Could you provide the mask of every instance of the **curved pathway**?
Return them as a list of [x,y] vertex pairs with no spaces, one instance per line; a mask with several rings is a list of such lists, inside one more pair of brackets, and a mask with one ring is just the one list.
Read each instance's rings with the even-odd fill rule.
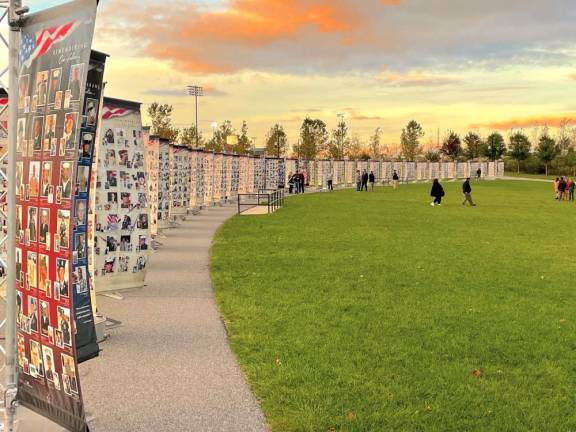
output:
[[89,361],[80,366],[81,382],[89,418],[92,414],[96,417],[90,422],[91,431],[98,432],[152,431],[255,432],[267,431],[266,421],[228,344],[227,335],[214,299],[209,272],[209,251],[216,229],[237,211],[235,205],[208,209],[182,223],[180,227],[165,231],[167,237],[160,240],[164,245],[151,257],[146,286],[142,289],[123,294],[123,300],[98,296],[98,308],[111,318],[121,321],[123,325],[110,331],[110,338],[102,345],[103,351],[100,358]]

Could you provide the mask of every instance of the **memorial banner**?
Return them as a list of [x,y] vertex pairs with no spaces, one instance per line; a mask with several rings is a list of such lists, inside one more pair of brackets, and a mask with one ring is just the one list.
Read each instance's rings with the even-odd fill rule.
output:
[[240,156],[236,155],[232,156],[231,175],[231,185],[230,198],[236,199],[239,191],[240,177]]
[[148,186],[148,216],[150,235],[155,237],[158,233],[158,187],[159,165],[159,140],[152,138],[148,135],[147,139],[144,133],[143,135],[145,146],[145,158]]
[[148,251],[151,239],[148,208],[148,193],[149,188],[147,180],[140,103],[109,98],[105,98],[102,119],[102,137],[97,168],[97,175],[95,210],[95,239],[94,243],[95,265],[95,287],[98,292],[113,291],[142,287],[145,279],[145,273],[148,260]]
[[196,153],[196,199],[195,204],[196,208],[201,208],[204,204],[204,171],[203,167],[204,163],[204,155],[203,151],[198,150]]
[[170,144],[169,156],[170,158],[170,191],[169,210],[170,220],[177,216],[181,216],[186,214],[189,206],[190,192],[190,184],[191,168],[189,155],[190,150],[186,147]]
[[204,154],[203,168],[204,200],[204,204],[209,206],[214,204],[214,185],[213,181],[214,177],[214,153],[208,152]]
[[239,181],[238,192],[242,194],[248,193],[249,189],[248,188],[249,181],[248,180],[248,174],[250,161],[250,157],[243,155],[238,158],[240,159],[239,164]]
[[221,181],[223,165],[223,154],[218,153],[214,155],[213,164],[213,176],[212,181],[213,195],[212,193],[213,202],[216,203],[220,202],[223,198],[222,189],[222,181]]
[[198,162],[199,150],[191,150],[189,153],[190,165],[191,169],[190,178],[190,188],[189,186],[190,193],[189,202],[188,204],[190,209],[193,209],[197,207],[197,203],[198,175]]
[[169,219],[170,197],[170,152],[168,140],[157,138],[159,137],[151,137],[150,140],[156,140],[158,143],[158,215],[157,217],[159,230],[170,227]]
[[78,362],[98,355],[90,295],[90,280],[87,270],[87,208],[92,157],[97,126],[105,56],[98,53],[90,58],[96,8],[96,0],[79,0],[25,17],[21,35],[18,99],[17,142],[17,207],[16,271],[17,287],[17,337],[19,377],[18,400],[25,406],[72,431],[87,431],[78,373]]

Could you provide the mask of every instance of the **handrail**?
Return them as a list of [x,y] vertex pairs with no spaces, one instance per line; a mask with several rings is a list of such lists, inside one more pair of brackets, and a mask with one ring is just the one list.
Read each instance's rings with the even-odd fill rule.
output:
[[258,192],[246,193],[238,194],[238,215],[243,212],[242,208],[245,207],[267,206],[267,210],[268,214],[273,213],[284,205],[284,190],[282,189],[275,190],[269,189],[259,189]]

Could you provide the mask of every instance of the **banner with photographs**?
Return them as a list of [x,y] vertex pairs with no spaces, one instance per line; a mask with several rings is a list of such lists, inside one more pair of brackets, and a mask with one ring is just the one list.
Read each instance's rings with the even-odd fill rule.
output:
[[232,162],[233,156],[225,153],[223,164],[223,185],[222,187],[223,191],[224,199],[228,200],[231,196],[232,178]]
[[146,171],[148,175],[148,211],[149,229],[151,236],[156,236],[158,233],[158,192],[159,160],[159,140],[148,136],[144,141],[145,145],[145,151]]
[[216,203],[220,202],[223,198],[222,189],[222,184],[221,177],[222,179],[223,159],[223,154],[218,153],[214,155],[213,164],[213,187],[212,185],[213,192],[212,196],[213,198],[213,202]]
[[231,161],[231,169],[230,182],[231,180],[230,189],[230,198],[233,199],[237,198],[238,193],[239,189],[240,169],[240,156],[234,155]]
[[186,214],[189,206],[190,194],[191,161],[190,156],[190,151],[187,147],[172,145],[171,143],[169,152],[170,164],[170,206],[169,211],[171,219],[176,216],[182,215]]
[[214,175],[214,154],[209,152],[210,153],[204,153],[203,170],[203,178],[204,204],[209,206],[214,204],[214,181],[213,183]]
[[144,283],[149,255],[150,233],[148,202],[148,189],[145,160],[145,149],[142,134],[142,125],[140,103],[109,98],[105,98],[103,107],[102,134],[96,191],[94,252],[95,258],[95,283],[97,292],[114,291],[142,287]]
[[257,192],[260,190],[265,189],[266,185],[266,177],[265,179],[266,171],[266,162],[264,158],[254,158],[254,191]]
[[[7,133],[8,123],[8,95],[5,90],[0,88],[0,157],[7,153],[8,145],[8,137]],[[8,183],[5,176],[1,176],[0,179],[0,207],[3,213],[0,213],[0,228],[3,235],[7,235],[7,197],[6,195]],[[5,243],[0,246],[0,256],[4,258],[5,263],[7,260],[7,244]],[[7,175],[7,159],[5,159],[0,168],[3,174]],[[0,264],[0,281],[6,276],[6,269]]]
[[189,202],[189,208],[192,209],[197,208],[198,204],[197,194],[198,184],[198,162],[199,150],[191,150],[189,153],[190,165],[191,169],[190,180],[190,184],[189,191],[190,189]]
[[190,180],[195,182],[195,188],[194,192],[190,192],[195,194],[194,207],[197,208],[201,208],[204,204],[204,152],[197,150],[192,151],[195,155],[195,163],[196,171],[194,177]]
[[97,57],[90,60],[96,5],[95,0],[79,0],[26,17],[21,35],[18,99],[16,184],[17,188],[16,224],[17,334],[19,381],[18,399],[25,406],[72,431],[87,431],[78,374],[77,357],[82,360],[98,354],[90,299],[86,241],[87,207],[91,159],[98,116],[94,110],[99,104],[104,63]]
[[155,137],[151,137],[150,140],[156,140],[158,143],[158,211],[157,218],[159,230],[167,228],[170,226],[169,219],[170,195],[170,150],[169,141]]
[[243,155],[239,157],[239,176],[238,193],[243,194],[248,192],[248,170],[250,159],[248,156]]

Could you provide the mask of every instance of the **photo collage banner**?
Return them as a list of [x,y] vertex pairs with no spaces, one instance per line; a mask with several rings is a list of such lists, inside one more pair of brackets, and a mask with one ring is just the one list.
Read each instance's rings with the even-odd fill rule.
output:
[[159,140],[155,139],[145,139],[145,160],[147,171],[148,193],[148,201],[149,205],[148,210],[149,230],[152,237],[158,234],[158,208],[159,203],[158,196],[159,174]]
[[94,245],[95,267],[95,287],[98,292],[118,290],[141,287],[144,283],[148,260],[151,237],[150,230],[149,195],[151,191],[148,181],[149,174],[142,132],[142,121],[139,103],[108,98],[104,98],[101,139],[97,169],[97,175],[95,206],[95,234]]
[[[78,363],[98,355],[90,294],[86,240],[90,175],[101,96],[105,56],[91,51],[96,11],[96,1],[80,0],[25,17],[21,35],[18,101],[16,164],[17,206],[16,272],[17,288],[17,336],[19,381],[18,400],[25,406],[72,431],[83,431],[87,429],[78,373]],[[58,32],[59,38],[49,37]]]
[[192,169],[190,155],[191,151],[185,147],[170,145],[170,207],[169,212],[171,217],[186,214],[189,207]]
[[162,229],[170,226],[169,220],[170,198],[170,148],[169,141],[167,140],[155,138],[151,138],[151,141],[156,140],[158,144],[158,207],[157,217],[158,225],[158,229]]

